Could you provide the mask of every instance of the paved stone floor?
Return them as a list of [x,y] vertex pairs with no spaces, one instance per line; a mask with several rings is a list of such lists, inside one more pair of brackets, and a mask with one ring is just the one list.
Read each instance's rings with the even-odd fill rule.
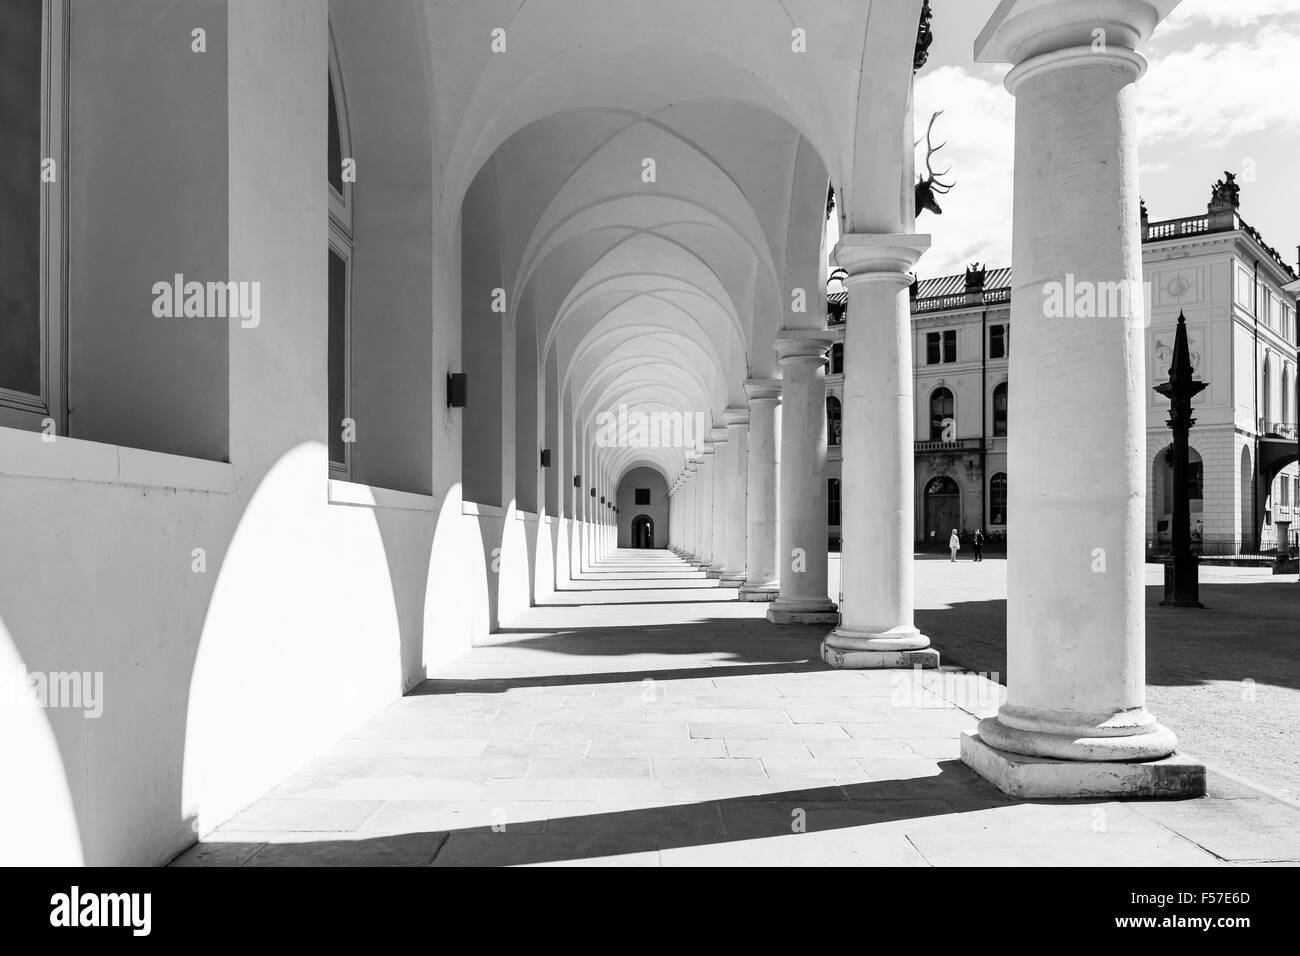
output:
[[179,858],[178,865],[435,865],[558,864],[645,865],[1223,865],[1300,860],[1300,809],[1213,774],[1208,798],[1181,802],[1018,802],[1002,797],[958,761],[958,735],[1001,702],[997,683],[951,670],[924,673],[832,671],[817,659],[821,628],[769,626],[762,605],[737,603],[734,592],[689,570],[668,553],[621,552],[551,606],[536,608],[377,715]]

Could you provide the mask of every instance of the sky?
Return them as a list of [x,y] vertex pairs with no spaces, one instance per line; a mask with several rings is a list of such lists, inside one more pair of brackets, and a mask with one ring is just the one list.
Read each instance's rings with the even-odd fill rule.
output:
[[[1234,172],[1241,187],[1241,215],[1294,267],[1300,234],[1300,0],[1183,0],[1141,51],[1151,63],[1137,96],[1141,192],[1153,221],[1203,214],[1214,182],[1226,171]],[[934,143],[948,142],[933,162],[939,171],[951,163],[957,186],[941,200],[943,215],[922,214],[917,230],[933,234],[933,246],[917,266],[921,278],[961,272],[975,260],[992,267],[1010,265],[1013,179],[1014,100],[1002,85],[1007,66],[974,63],[973,42],[997,5],[997,0],[933,0],[935,42],[915,85],[918,138],[933,111],[944,110],[934,127]]]

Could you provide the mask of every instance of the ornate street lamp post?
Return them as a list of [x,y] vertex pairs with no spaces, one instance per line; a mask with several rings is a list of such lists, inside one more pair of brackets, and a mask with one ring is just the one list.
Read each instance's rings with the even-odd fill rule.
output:
[[1173,434],[1172,583],[1167,565],[1165,595],[1162,606],[1203,608],[1198,595],[1198,572],[1199,560],[1191,548],[1190,506],[1187,483],[1189,464],[1188,438],[1190,429],[1195,423],[1191,407],[1192,398],[1209,385],[1194,379],[1187,336],[1185,316],[1180,310],[1169,381],[1153,387],[1157,392],[1170,400],[1170,415],[1168,422]]

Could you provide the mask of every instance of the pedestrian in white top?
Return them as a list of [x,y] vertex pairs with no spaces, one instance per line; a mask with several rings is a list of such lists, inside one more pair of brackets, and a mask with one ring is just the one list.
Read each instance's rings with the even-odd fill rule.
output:
[[949,547],[951,554],[951,561],[954,562],[957,560],[957,553],[960,548],[959,536],[957,530],[953,529],[950,536],[949,543]]

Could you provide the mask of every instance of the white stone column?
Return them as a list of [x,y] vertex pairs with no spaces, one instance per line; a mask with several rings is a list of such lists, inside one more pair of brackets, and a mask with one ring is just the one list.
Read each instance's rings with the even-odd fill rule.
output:
[[729,433],[725,425],[712,428],[710,435],[714,450],[711,479],[712,489],[711,530],[708,573],[710,577],[722,578],[726,575],[725,560],[727,549],[727,499],[730,492],[730,459],[732,451],[729,445]]
[[725,498],[723,503],[726,531],[724,538],[725,545],[723,583],[729,586],[740,586],[746,578],[747,542],[747,490],[749,414],[747,408],[728,408],[724,416],[728,438],[727,445],[727,475]]
[[[1017,332],[1010,360],[1008,559],[1008,698],[996,717],[981,722],[977,736],[963,736],[962,760],[1006,791],[1022,796],[1186,795],[1204,792],[1204,767],[1174,754],[1177,739],[1145,709],[1144,482],[1146,381],[1134,85],[1146,63],[1134,50],[1175,3],[1166,0],[1038,1],[1001,5],[977,43],[978,60],[1015,63],[1005,83],[1017,100],[1011,321]],[[1104,304],[1100,311],[1076,309],[1076,299],[1062,301],[1067,287]]]
[[834,338],[823,330],[785,330],[776,345],[782,367],[783,395],[780,475],[781,495],[778,565],[780,593],[768,608],[767,619],[774,623],[838,623],[837,607],[828,597],[828,545],[826,473],[827,443],[825,404],[825,372],[827,351]]
[[687,531],[687,552],[689,562],[694,565],[698,564],[700,510],[699,489],[699,461],[692,459],[688,464],[688,497],[686,517],[688,526]]
[[698,471],[699,480],[700,502],[699,512],[700,516],[699,549],[697,556],[700,568],[710,577],[720,576],[712,570],[713,529],[714,521],[714,502],[716,459],[716,448],[711,434],[701,451],[701,460]]
[[779,590],[776,563],[778,517],[777,502],[777,451],[776,420],[782,385],[779,380],[752,379],[746,382],[749,410],[749,423],[745,466],[747,485],[746,508],[746,577],[738,595],[741,601],[770,602],[778,596]]
[[850,668],[937,667],[938,654],[914,625],[914,417],[912,342],[908,272],[929,244],[928,235],[845,235],[836,249],[836,261],[847,273],[848,312],[846,317],[842,419],[842,602],[840,626],[828,636],[822,647],[823,659],[833,666]]

